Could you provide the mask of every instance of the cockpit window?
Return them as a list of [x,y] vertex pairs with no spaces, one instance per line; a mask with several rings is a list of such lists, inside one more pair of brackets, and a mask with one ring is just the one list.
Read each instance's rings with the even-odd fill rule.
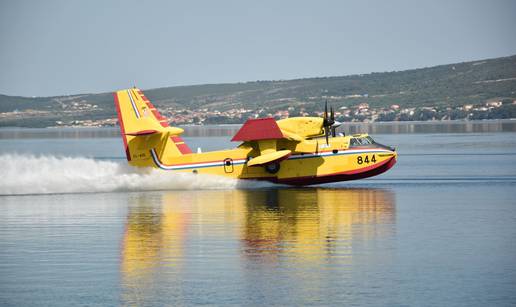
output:
[[361,139],[357,139],[360,141],[361,145],[370,145],[370,143],[368,139],[366,138],[359,138]]
[[350,141],[350,147],[364,146],[371,145],[375,143],[373,139],[372,138],[368,136],[368,137],[355,138],[351,138]]

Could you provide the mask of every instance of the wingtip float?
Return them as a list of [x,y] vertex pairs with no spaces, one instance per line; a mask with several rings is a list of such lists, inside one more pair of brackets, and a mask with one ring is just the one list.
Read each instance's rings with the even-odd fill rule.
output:
[[391,168],[396,162],[397,154],[393,148],[379,144],[366,134],[362,134],[346,136],[342,135],[337,136],[334,129],[341,124],[334,120],[333,108],[329,117],[326,103],[324,117],[294,117],[276,121],[271,118],[249,119],[231,140],[241,143],[237,148],[226,150],[198,153],[193,153],[180,136],[184,129],[169,126],[168,122],[145,96],[141,90],[133,88],[114,92],[114,98],[120,127],[128,162],[131,166],[160,168],[164,170],[216,175],[242,179],[266,180],[271,182],[294,185],[308,185],[366,178],[380,174]]

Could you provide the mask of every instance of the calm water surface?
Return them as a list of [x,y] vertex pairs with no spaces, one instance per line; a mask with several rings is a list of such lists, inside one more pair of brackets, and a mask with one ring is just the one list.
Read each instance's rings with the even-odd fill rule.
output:
[[[512,129],[492,131],[492,125],[482,131],[444,131],[453,128],[429,127],[429,133],[374,134],[376,140],[398,147],[399,163],[386,174],[371,179],[303,188],[246,184],[201,178],[135,173],[125,166],[121,142],[111,130],[55,130],[0,130],[0,155],[4,161],[0,195],[0,306],[59,305],[243,305],[482,306],[508,306],[516,304],[516,135]],[[185,139],[192,147],[208,150],[232,147],[224,128],[218,127],[212,138],[209,131],[195,132]]]

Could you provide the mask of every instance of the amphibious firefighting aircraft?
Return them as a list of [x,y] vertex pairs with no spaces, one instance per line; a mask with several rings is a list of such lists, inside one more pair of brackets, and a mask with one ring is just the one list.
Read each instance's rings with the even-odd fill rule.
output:
[[241,179],[267,180],[272,182],[293,185],[309,185],[366,178],[380,174],[391,168],[396,162],[397,154],[394,148],[379,144],[366,134],[347,135],[336,134],[336,128],[341,124],[334,120],[333,107],[329,117],[326,103],[323,117],[294,117],[276,121],[272,118],[249,119],[231,140],[240,143],[235,149],[198,153],[193,153],[181,137],[183,129],[169,126],[167,119],[162,116],[140,89],[133,88],[117,91],[114,95],[119,124],[128,162],[131,166],[160,168],[162,170],[226,176]]

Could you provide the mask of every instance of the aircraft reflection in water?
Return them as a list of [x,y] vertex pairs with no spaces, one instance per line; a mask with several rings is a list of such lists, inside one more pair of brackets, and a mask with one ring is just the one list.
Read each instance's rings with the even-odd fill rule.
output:
[[183,301],[185,283],[193,283],[197,279],[217,278],[221,275],[232,275],[225,278],[248,280],[245,276],[250,267],[258,265],[260,269],[300,263],[299,270],[331,263],[350,265],[354,263],[353,254],[354,244],[362,245],[369,240],[390,238],[393,234],[395,221],[395,196],[391,191],[379,189],[274,189],[270,190],[201,191],[178,191],[138,194],[130,203],[121,254],[121,279],[123,286],[123,301],[133,304],[144,303],[150,296],[154,302],[157,296],[165,294],[170,300],[170,293],[174,293],[174,300]]
[[247,202],[244,231],[245,253],[251,257],[262,256],[272,260],[277,256],[285,255],[293,257],[288,261],[319,262],[325,261],[329,257],[352,257],[351,251],[353,236],[357,235],[364,239],[377,236],[376,228],[368,226],[379,224],[394,224],[394,195],[389,191],[374,189],[318,190],[280,190],[273,194],[262,193],[255,195],[250,194]]

